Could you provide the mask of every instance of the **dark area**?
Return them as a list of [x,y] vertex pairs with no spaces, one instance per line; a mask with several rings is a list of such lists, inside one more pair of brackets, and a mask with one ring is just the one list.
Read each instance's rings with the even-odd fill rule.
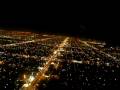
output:
[[35,32],[46,32],[51,33],[62,34],[76,36],[91,38],[102,40],[107,42],[109,46],[114,45],[120,45],[119,38],[119,23],[116,23],[119,21],[115,21],[118,19],[116,18],[112,18],[112,19],[106,16],[92,17],[89,17],[92,19],[88,19],[88,16],[80,17],[80,20],[77,19],[79,18],[70,19],[70,17],[58,17],[54,20],[52,19],[48,21],[47,17],[41,18],[43,17],[39,18],[38,17],[37,15],[35,19],[35,17],[33,18],[11,19],[0,19],[0,28],[3,28],[11,30],[16,29],[27,31],[27,30]]

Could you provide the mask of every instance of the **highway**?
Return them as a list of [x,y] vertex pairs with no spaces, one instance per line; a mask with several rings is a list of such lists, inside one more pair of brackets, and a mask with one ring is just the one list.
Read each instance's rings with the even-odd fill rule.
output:
[[16,43],[3,45],[0,47],[5,47],[14,46],[18,46],[22,44],[35,43],[35,42],[44,41],[52,38],[46,38],[44,39],[38,39],[29,41],[25,41],[20,43]]
[[116,57],[113,56],[109,54],[104,52],[101,50],[100,50],[97,48],[87,43],[89,42],[80,40],[80,42],[84,43],[85,45],[97,51],[99,51],[99,53],[102,53],[107,56],[115,60],[116,60]]
[[59,45],[58,44],[58,48],[53,51],[53,55],[52,53],[49,57],[45,58],[49,61],[47,61],[45,66],[43,67],[42,71],[38,72],[37,75],[36,75],[34,80],[30,83],[28,87],[24,87],[24,84],[21,89],[20,87],[20,90],[35,90],[36,84],[41,81],[44,77],[44,75],[47,71],[49,67],[52,62],[57,56],[58,52],[59,52],[60,48],[62,48],[66,45],[68,40],[69,40],[69,37],[66,37],[63,42]]

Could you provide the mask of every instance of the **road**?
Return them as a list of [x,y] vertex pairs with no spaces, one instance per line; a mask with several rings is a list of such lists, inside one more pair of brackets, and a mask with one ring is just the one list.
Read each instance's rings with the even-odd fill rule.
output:
[[101,50],[100,50],[97,48],[87,43],[87,41],[83,41],[81,40],[79,41],[85,44],[85,45],[97,51],[99,51],[99,53],[102,53],[108,57],[112,58],[112,59],[116,60],[116,57],[113,56],[109,54],[104,52]]
[[1,45],[1,47],[5,47],[12,46],[18,46],[23,44],[32,43],[39,42],[40,41],[44,41],[52,38],[46,38],[44,39],[38,39],[29,41],[25,41],[20,43],[15,43],[11,44]]
[[[113,55],[113,53],[111,49],[104,47],[103,42],[93,41],[85,40],[77,38],[72,37],[58,36],[51,36],[43,35],[42,39],[41,36],[36,38],[33,38],[33,40],[29,39],[24,39],[29,41],[27,41],[21,40],[20,43],[18,39],[17,43],[7,44],[9,43],[4,44],[1,38],[1,43],[3,44],[0,45],[1,49],[0,54],[2,58],[0,64],[5,64],[6,68],[2,71],[1,69],[1,75],[9,69],[9,67],[12,67],[17,77],[17,73],[21,73],[20,78],[18,75],[18,79],[16,79],[17,84],[16,82],[17,90],[20,86],[20,90],[36,90],[36,85],[38,85],[37,89],[38,88],[43,84],[37,84],[47,77],[49,77],[50,76],[45,73],[49,71],[49,66],[50,68],[51,64],[55,66],[55,68],[56,68],[61,65],[61,66],[67,63],[65,66],[67,67],[71,67],[71,64],[75,66],[76,65],[77,67],[82,64],[85,65],[93,66],[95,65],[99,67],[100,66],[105,66],[110,67],[115,65],[116,64],[118,69],[120,62],[119,58],[116,54],[116,53],[119,54],[119,52],[114,50],[115,55]],[[13,75],[13,70],[9,71],[11,74],[11,76],[9,78],[6,73],[6,77],[4,78],[1,77],[0,79],[5,80],[6,82],[6,86],[4,87],[8,87],[7,89],[11,88],[7,86],[8,84],[8,82],[5,78],[8,78],[10,84],[11,82],[11,78]],[[17,70],[22,70],[20,69],[27,71],[27,72],[22,73]],[[21,83],[19,87],[19,85],[18,81],[24,82],[23,83],[21,87]],[[21,77],[23,76],[26,75],[26,78],[23,80]],[[100,45],[102,46],[103,44],[103,48],[99,47]],[[77,70],[81,68],[73,68]],[[5,86],[1,84],[1,88],[3,86]],[[14,37],[13,40],[9,39],[12,41],[14,41]],[[61,68],[60,71],[62,70]],[[70,77],[69,75],[68,78]]]
[[49,60],[47,61],[45,66],[43,67],[42,71],[38,72],[36,76],[35,77],[35,78],[30,84],[28,87],[24,87],[24,84],[20,90],[35,90],[35,88],[38,82],[40,82],[44,77],[44,75],[47,71],[49,67],[53,60],[57,57],[57,53],[59,53],[60,48],[63,48],[66,44],[67,46],[67,42],[69,39],[69,37],[66,37],[60,45],[58,45],[58,48],[54,50],[52,54],[45,59]]

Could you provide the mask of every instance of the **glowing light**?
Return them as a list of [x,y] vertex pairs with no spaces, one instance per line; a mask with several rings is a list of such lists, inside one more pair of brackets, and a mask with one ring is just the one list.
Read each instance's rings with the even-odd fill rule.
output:
[[[34,85],[36,85],[38,82],[39,81],[45,78],[43,76],[44,76],[44,74],[47,72],[47,70],[48,70],[49,66],[52,63],[52,60],[54,60],[57,56],[58,55],[59,51],[60,48],[63,48],[66,44],[69,39],[69,37],[66,38],[58,47],[58,49],[53,51],[53,53],[49,57],[45,58],[47,60],[46,65],[44,67],[38,67],[38,69],[42,69],[43,70],[37,73],[37,76],[36,77],[30,76],[30,77],[27,82],[30,83],[30,86],[29,87],[31,87],[31,88],[34,87]],[[45,75],[45,77],[49,77],[49,76]],[[42,73],[42,76],[41,76],[41,73]],[[27,85],[28,86],[29,84]],[[35,84],[33,85],[33,84]],[[43,58],[42,58],[43,59]],[[45,64],[45,63],[44,63]]]
[[31,57],[28,55],[23,55],[23,57],[27,58]]
[[62,53],[58,52],[58,56],[62,55],[60,54]]
[[43,76],[47,78],[51,76],[45,75],[43,73]]
[[51,64],[54,65],[56,63],[52,62]]
[[54,51],[54,54],[57,54],[57,51]]
[[0,61],[0,64],[4,64],[4,62],[2,61]]
[[82,64],[83,62],[82,61],[72,60],[73,63],[77,63]]
[[109,64],[111,63],[106,63],[107,66],[111,65]]
[[30,83],[31,82],[35,79],[34,76],[30,76],[29,79]]
[[45,36],[49,36],[47,35],[42,35]]
[[23,75],[24,79],[26,78],[26,75]]
[[41,70],[44,68],[39,66],[38,69]]
[[28,84],[24,84],[23,87],[28,87],[30,85]]
[[59,51],[64,51],[63,47],[62,49],[61,47]]

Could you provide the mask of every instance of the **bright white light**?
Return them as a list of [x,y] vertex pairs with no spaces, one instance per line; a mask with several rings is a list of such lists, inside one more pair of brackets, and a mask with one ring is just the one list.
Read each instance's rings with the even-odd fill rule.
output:
[[23,55],[23,57],[27,58],[31,57],[28,55]]
[[54,54],[58,53],[56,52],[58,51],[54,51]]
[[73,63],[77,63],[82,64],[83,62],[82,61],[72,60]]
[[35,79],[34,76],[30,76],[29,81],[31,82]]
[[47,62],[43,65],[48,64],[48,62]]
[[47,78],[51,76],[46,75],[42,75]]
[[100,58],[97,58],[97,60],[100,60]]
[[28,87],[30,85],[28,84],[24,84],[23,87]]
[[39,66],[38,69],[41,70],[44,68]]
[[25,80],[26,76],[26,75],[23,76]]
[[52,62],[51,64],[54,65],[56,63]]
[[109,64],[111,63],[106,63],[107,66],[111,65]]

